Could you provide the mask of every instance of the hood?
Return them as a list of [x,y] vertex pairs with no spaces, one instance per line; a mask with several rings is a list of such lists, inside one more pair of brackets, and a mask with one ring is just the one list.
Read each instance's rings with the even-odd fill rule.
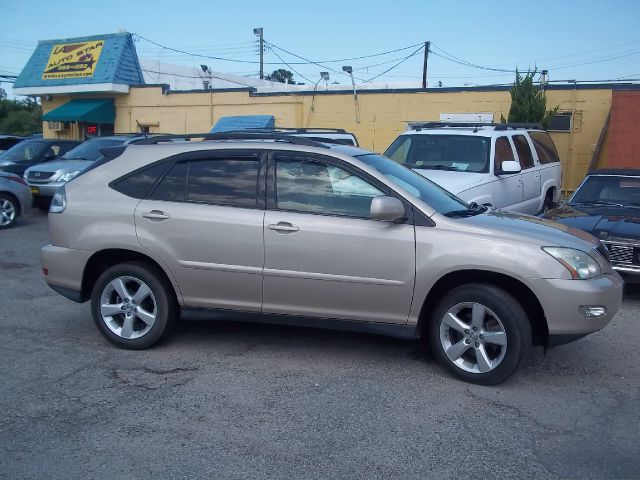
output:
[[83,170],[95,162],[91,161],[79,160],[58,160],[32,166],[28,170],[31,172],[36,171],[45,172],[56,172],[65,171],[65,172],[77,170]]
[[452,193],[458,194],[480,184],[486,183],[488,173],[482,173],[458,171],[435,170],[429,169],[414,169],[416,172],[432,181]]
[[601,240],[627,240],[636,241],[640,240],[640,208],[626,207],[597,206],[589,207],[576,207],[569,205],[563,205],[546,213],[545,217],[573,228],[579,229],[590,233]]
[[515,242],[522,243],[532,243],[542,246],[558,246],[574,248],[586,251],[598,245],[598,240],[591,235],[583,231],[566,225],[541,218],[493,209],[489,209],[486,213],[466,218],[454,220],[459,224],[472,228],[477,232],[488,237],[495,236]]

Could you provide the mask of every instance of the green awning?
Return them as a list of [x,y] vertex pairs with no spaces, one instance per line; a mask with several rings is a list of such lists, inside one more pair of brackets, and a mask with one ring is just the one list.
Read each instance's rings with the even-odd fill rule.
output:
[[107,99],[75,99],[52,110],[43,115],[43,121],[75,121],[84,122],[113,124],[115,119],[115,110],[114,101],[111,97]]

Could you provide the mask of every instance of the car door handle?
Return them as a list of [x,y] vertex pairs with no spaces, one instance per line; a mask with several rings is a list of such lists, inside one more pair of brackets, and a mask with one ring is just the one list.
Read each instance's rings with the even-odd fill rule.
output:
[[162,211],[158,210],[153,210],[149,212],[147,212],[142,214],[142,217],[152,220],[164,220],[169,219],[169,215]]
[[299,227],[288,222],[279,222],[276,224],[269,224],[268,227],[271,231],[272,230],[283,232],[295,232],[299,231]]

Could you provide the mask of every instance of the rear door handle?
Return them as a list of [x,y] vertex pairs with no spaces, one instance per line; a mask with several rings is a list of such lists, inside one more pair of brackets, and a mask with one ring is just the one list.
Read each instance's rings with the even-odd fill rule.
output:
[[142,217],[152,220],[164,220],[169,219],[169,215],[162,211],[158,210],[152,210],[149,212],[144,213],[143,212]]
[[299,231],[299,227],[296,226],[288,222],[279,222],[276,224],[269,224],[268,227],[271,230],[283,232],[295,232]]

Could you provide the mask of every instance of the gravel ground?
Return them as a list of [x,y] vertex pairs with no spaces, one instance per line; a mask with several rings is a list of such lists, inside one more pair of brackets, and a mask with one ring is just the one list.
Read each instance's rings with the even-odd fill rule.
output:
[[231,323],[181,323],[169,340],[151,350],[139,352],[116,350],[99,335],[90,318],[88,305],[71,303],[48,288],[40,276],[38,248],[47,243],[46,216],[37,212],[13,229],[0,232],[0,372],[3,381],[0,387],[0,478],[49,479],[96,478],[471,478],[475,477],[564,478],[640,478],[640,418],[638,408],[640,393],[640,291],[630,290],[621,311],[606,329],[571,344],[547,351],[535,349],[517,374],[499,387],[472,386],[453,379],[424,354],[420,343],[349,333]]

